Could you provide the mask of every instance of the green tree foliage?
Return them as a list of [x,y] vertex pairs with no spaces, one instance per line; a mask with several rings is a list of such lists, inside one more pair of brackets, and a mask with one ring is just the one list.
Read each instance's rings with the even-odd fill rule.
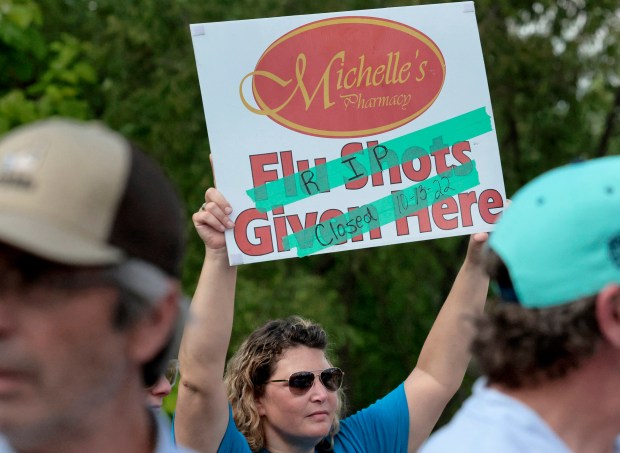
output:
[[[204,248],[193,231],[189,216],[203,201],[204,189],[213,183],[208,157],[209,147],[189,30],[191,23],[408,5],[416,2],[388,0],[205,0],[198,2],[186,0],[0,0],[0,130],[52,113],[101,118],[151,152],[162,163],[176,183],[187,205],[189,246],[184,273],[184,289],[191,295],[199,272]],[[544,170],[577,159],[620,152],[620,26],[617,0],[537,0],[479,0],[475,3],[508,195]],[[401,382],[415,363],[423,341],[453,281],[465,252],[466,238],[453,238],[282,261],[241,266],[233,345],[266,319],[297,313],[323,323],[332,336],[334,361],[346,370],[350,409],[354,410],[368,404]],[[466,384],[450,409],[447,417],[469,391]],[[473,369],[466,383],[476,375]]]
[[480,30],[487,68],[506,182],[509,189],[513,191],[536,175],[554,166],[577,159],[594,157],[618,151],[620,92],[620,45],[618,32],[620,25],[617,2],[603,0],[595,4],[577,0],[566,1],[512,2],[483,1],[477,4]]
[[95,69],[82,59],[88,45],[82,44],[74,37],[65,33],[59,34],[53,42],[46,41],[42,28],[43,18],[38,4],[30,0],[0,0],[0,81],[0,133],[20,124],[54,115],[60,115],[84,118],[90,116],[90,105],[84,98],[84,89],[96,81]]

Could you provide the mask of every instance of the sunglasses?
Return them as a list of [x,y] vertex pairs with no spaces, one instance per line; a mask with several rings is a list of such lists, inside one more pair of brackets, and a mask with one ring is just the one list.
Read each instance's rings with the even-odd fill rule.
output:
[[332,367],[318,372],[320,370],[312,371],[303,371],[292,373],[288,379],[270,380],[266,382],[287,382],[291,392],[295,394],[304,394],[314,385],[315,377],[318,376],[320,381],[327,390],[331,392],[334,392],[341,388],[343,382],[344,372],[340,369],[336,367]]
[[164,375],[166,379],[173,388],[176,383],[179,375],[179,362],[176,358],[168,362]]

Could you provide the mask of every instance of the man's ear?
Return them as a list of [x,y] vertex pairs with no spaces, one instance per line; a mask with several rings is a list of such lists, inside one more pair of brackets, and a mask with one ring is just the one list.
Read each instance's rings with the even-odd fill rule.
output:
[[178,282],[171,280],[168,283],[168,289],[163,297],[159,299],[151,310],[130,326],[129,331],[130,338],[128,343],[129,353],[138,363],[146,363],[155,357],[163,348],[173,335],[173,330],[175,329],[177,317],[181,315],[181,290]]
[[597,296],[596,303],[596,314],[602,336],[615,348],[620,349],[620,285],[613,283],[603,288]]

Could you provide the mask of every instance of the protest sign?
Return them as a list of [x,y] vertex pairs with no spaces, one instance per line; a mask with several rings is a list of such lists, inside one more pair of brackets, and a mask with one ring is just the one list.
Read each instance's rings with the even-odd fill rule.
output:
[[505,202],[505,191],[485,69],[473,2],[402,7],[190,25],[214,169],[219,189],[231,203],[236,226],[226,237],[231,265],[490,231]]

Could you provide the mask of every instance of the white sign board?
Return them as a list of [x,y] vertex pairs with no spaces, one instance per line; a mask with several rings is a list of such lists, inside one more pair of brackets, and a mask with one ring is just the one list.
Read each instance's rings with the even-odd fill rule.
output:
[[190,25],[217,186],[233,206],[234,231],[226,233],[230,264],[241,264],[488,231],[505,204],[505,193],[491,104],[473,2],[404,7]]

